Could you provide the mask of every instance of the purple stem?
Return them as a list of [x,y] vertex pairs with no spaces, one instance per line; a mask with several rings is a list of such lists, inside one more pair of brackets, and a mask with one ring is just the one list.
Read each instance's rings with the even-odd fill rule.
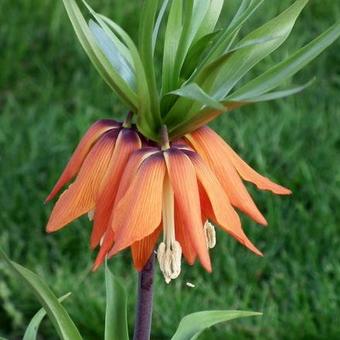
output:
[[138,293],[136,310],[136,314],[134,334],[134,340],[150,340],[151,328],[152,315],[153,303],[153,287],[154,265],[154,261],[155,257],[154,253],[153,253],[141,272],[139,273],[138,278]]

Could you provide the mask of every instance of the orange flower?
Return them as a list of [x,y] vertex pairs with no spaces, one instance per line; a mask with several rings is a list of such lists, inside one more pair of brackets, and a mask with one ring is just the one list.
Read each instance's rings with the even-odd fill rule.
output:
[[254,183],[260,190],[268,190],[276,194],[283,195],[291,194],[290,190],[279,185],[273,182],[267,178],[259,174],[241,159],[237,154],[221,137],[208,127],[203,127],[185,136],[187,141],[201,156],[207,163],[220,182],[232,205],[245,213],[258,223],[267,226],[267,222],[256,206],[241,179]]
[[135,151],[131,156],[129,162],[122,178],[109,224],[99,253],[94,268],[98,267],[103,261],[106,255],[112,256],[126,248],[131,247],[134,264],[137,270],[141,270],[154,250],[159,234],[163,229],[163,240],[158,249],[158,257],[161,269],[167,282],[177,277],[180,272],[180,264],[182,251],[188,263],[193,264],[197,256],[205,269],[210,272],[211,266],[208,250],[207,242],[209,238],[206,232],[209,228],[204,228],[204,224],[208,219],[219,225],[224,230],[258,255],[262,255],[245,235],[242,229],[239,217],[231,205],[228,198],[215,176],[197,153],[185,145],[175,144],[171,148],[163,150],[150,147]]
[[[121,177],[129,156],[133,151],[140,148],[142,143],[137,132],[133,129],[123,127],[122,124],[111,120],[102,120],[93,124],[82,139],[66,167],[60,178],[46,200],[47,201],[51,200],[62,188],[66,184],[76,176],[75,180],[60,196],[53,209],[47,225],[47,231],[52,232],[57,231],[77,218],[87,213],[91,213],[103,207],[98,207],[97,202],[101,202],[100,195],[106,195],[108,190],[114,196],[118,186],[115,181],[112,184],[112,177],[119,178]],[[95,243],[96,237],[102,232],[97,228],[95,234],[93,243]]]

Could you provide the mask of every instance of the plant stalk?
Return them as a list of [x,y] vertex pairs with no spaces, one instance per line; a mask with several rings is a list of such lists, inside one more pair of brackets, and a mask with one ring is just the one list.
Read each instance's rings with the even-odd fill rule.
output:
[[151,333],[152,312],[153,306],[153,291],[154,269],[155,256],[154,252],[142,270],[138,275],[138,284],[136,314],[134,334],[133,340],[149,340]]

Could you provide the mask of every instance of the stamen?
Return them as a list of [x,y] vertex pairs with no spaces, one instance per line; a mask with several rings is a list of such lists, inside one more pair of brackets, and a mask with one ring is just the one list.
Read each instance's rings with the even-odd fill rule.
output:
[[89,221],[93,221],[95,212],[94,208],[92,211],[91,209],[88,213],[88,217]]
[[216,245],[216,233],[214,225],[207,220],[204,225],[204,231],[206,239],[207,248],[210,249],[214,248]]
[[179,243],[175,241],[170,249],[168,248],[164,242],[161,242],[158,248],[157,254],[157,258],[166,283],[169,284],[171,280],[175,279],[180,275],[181,269],[181,265],[182,249]]
[[175,238],[174,208],[174,193],[171,186],[170,181],[168,177],[166,177],[164,183],[163,205],[163,209],[162,213],[163,217],[163,240],[158,247],[157,256],[160,267],[165,279],[166,283],[170,283],[170,281],[176,278],[180,275],[181,269],[181,265],[182,249],[180,244]]

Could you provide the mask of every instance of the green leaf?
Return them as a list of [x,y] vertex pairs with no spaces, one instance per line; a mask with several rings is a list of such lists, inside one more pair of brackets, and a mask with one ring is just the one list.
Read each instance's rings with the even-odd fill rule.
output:
[[276,65],[261,75],[246,84],[232,94],[229,99],[240,100],[261,95],[277,87],[288,78],[294,75],[315,58],[335,41],[340,35],[340,22],[338,22],[322,34],[305,46],[297,51],[287,59]]
[[[198,85],[206,92],[207,95],[213,98],[205,89],[205,86],[209,88],[209,84],[213,82],[215,76],[219,71],[220,66],[227,60],[236,52],[242,49],[262,44],[272,40],[279,39],[279,37],[267,36],[269,37],[263,37],[259,39],[249,40],[239,44],[233,49],[227,52],[203,68],[200,73],[195,77]],[[168,126],[172,126],[180,124],[183,124],[183,121],[188,121],[193,117],[200,112],[201,108],[201,102],[199,101],[188,100],[188,97],[180,98],[168,113],[165,118],[165,122]],[[189,85],[191,77],[188,81]]]
[[156,45],[159,32],[160,26],[164,17],[165,13],[169,3],[169,0],[164,0],[160,10],[158,14],[156,22],[154,28],[152,38],[152,47],[153,53],[154,53]]
[[0,258],[6,262],[13,273],[19,276],[19,277],[34,294],[44,308],[61,339],[68,340],[81,340],[82,338],[79,332],[67,312],[47,285],[39,276],[20,265],[10,260],[0,248]]
[[198,66],[196,72],[198,73],[203,67],[209,63],[214,59],[222,54],[226,52],[226,51],[241,28],[243,24],[247,21],[263,2],[265,0],[243,0],[240,6],[238,11],[229,26],[223,30],[223,32],[219,38],[214,44],[211,48],[210,51],[203,60]]
[[206,51],[210,50],[211,46],[221,32],[221,30],[217,30],[219,31],[212,32],[208,34],[203,36],[197,41],[191,47],[188,52],[181,71],[181,78],[185,79],[189,78],[196,68]]
[[279,91],[271,92],[262,95],[258,95],[254,97],[234,98],[226,98],[229,99],[225,102],[227,102],[235,101],[242,102],[245,104],[249,104],[251,103],[268,101],[286,97],[296,94],[303,91],[305,89],[310,86],[315,82],[315,77],[311,80],[303,85]]
[[245,38],[241,40],[240,44],[244,44],[248,41],[259,39],[270,36],[279,37],[274,39],[260,45],[253,45],[247,48],[243,48],[236,52],[221,66],[212,86],[208,92],[217,99],[222,99],[228,95],[230,91],[243,76],[259,62],[279,47],[288,37],[295,23],[295,22],[302,10],[307,4],[308,0],[297,0],[294,4],[278,16],[246,36]]
[[96,68],[102,77],[107,83],[117,94],[130,109],[135,112],[138,106],[138,102],[136,94],[114,68],[101,49],[96,42],[75,0],[63,0],[64,5],[79,40],[85,51]]
[[99,46],[107,58],[123,79],[129,84],[131,88],[135,89],[136,85],[136,78],[134,70],[121,53],[114,40],[110,38],[109,34],[108,34],[96,23],[92,19],[89,22],[89,27],[91,31]]
[[194,42],[196,42],[204,36],[213,32],[215,28],[223,7],[224,1],[225,0],[210,0],[210,5],[205,16],[195,37]]
[[157,121],[160,122],[159,92],[158,91],[154,66],[154,58],[153,43],[152,41],[153,37],[154,25],[157,11],[158,7],[158,0],[145,0],[142,12],[141,19],[140,27],[139,44],[139,48],[141,59],[143,63],[147,82],[148,84],[150,99],[150,108],[152,117]]
[[260,316],[263,314],[261,313],[242,311],[203,311],[188,315],[182,319],[174,335],[170,340],[192,340],[196,339],[203,331],[210,327],[219,323],[229,321],[235,319],[248,317],[253,316]]
[[[40,324],[46,315],[47,314],[44,308],[41,308],[34,316],[31,320],[26,330],[24,335],[23,340],[36,340],[37,338],[38,331]],[[60,303],[62,302],[72,294],[68,293],[58,299]]]
[[199,103],[211,108],[218,110],[224,111],[224,106],[206,93],[197,84],[193,83],[191,83],[177,90],[170,92],[169,94],[175,95],[183,97],[194,100]]
[[107,24],[111,28],[116,32],[116,33],[125,43],[129,49],[134,62],[134,67],[136,71],[137,83],[137,90],[139,103],[138,118],[137,124],[138,128],[143,134],[145,136],[152,140],[157,141],[158,136],[157,132],[159,131],[161,125],[160,121],[160,117],[152,115],[150,104],[150,95],[143,64],[139,55],[137,48],[132,40],[125,31],[112,20],[102,15],[98,14],[99,21],[100,19],[103,25]]
[[113,275],[109,269],[107,263],[105,263],[105,270],[106,292],[106,306],[105,329],[105,340],[128,340],[129,338],[128,332],[127,313],[127,298],[125,289],[123,285],[118,278]]
[[163,60],[162,75],[162,94],[167,93],[173,90],[172,86],[173,73],[175,64],[179,41],[181,36],[182,30],[183,1],[184,0],[173,0],[171,5],[167,24],[165,33],[164,48]]

